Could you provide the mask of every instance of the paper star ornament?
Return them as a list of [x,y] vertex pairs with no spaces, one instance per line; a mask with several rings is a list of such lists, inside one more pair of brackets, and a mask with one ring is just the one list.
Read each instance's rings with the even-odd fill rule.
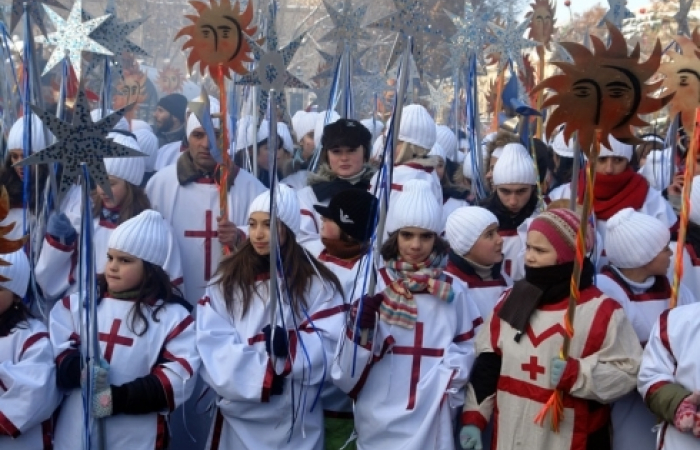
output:
[[342,54],[346,45],[353,54],[357,52],[358,41],[364,41],[372,39],[370,33],[361,24],[367,10],[367,5],[361,6],[353,10],[351,4],[351,0],[343,0],[343,8],[339,10],[332,7],[327,0],[322,1],[333,23],[333,28],[321,38],[322,41],[336,43],[336,55]]
[[[634,18],[634,14],[626,7],[627,0],[608,0],[609,8],[605,15],[598,25],[600,27],[604,26],[606,21],[611,23],[619,29],[622,29],[623,22],[625,19]],[[692,4],[692,0],[690,0]]]
[[498,66],[498,72],[502,71],[506,64],[510,61],[519,68],[523,67],[522,52],[528,49],[537,47],[540,43],[523,37],[526,30],[529,26],[528,21],[518,24],[511,14],[503,27],[499,26],[492,22],[488,22],[488,27],[492,33],[495,41],[486,47],[483,54],[496,54],[500,55]]
[[265,50],[253,40],[246,36],[257,62],[255,69],[240,79],[237,84],[250,85],[259,85],[263,90],[268,91],[272,89],[279,91],[283,91],[285,87],[308,88],[306,84],[290,73],[287,69],[297,51],[301,45],[305,35],[302,34],[291,41],[284,47],[280,49]]
[[[393,0],[396,10],[396,12],[369,25],[370,27],[382,29],[399,33],[397,40],[392,50],[387,66],[387,70],[394,66],[399,57],[404,51],[408,43],[408,36],[413,37],[414,44],[412,53],[414,61],[418,63],[423,60],[423,50],[426,38],[441,36],[441,31],[433,27],[433,21],[430,15],[425,9],[423,4],[418,0]],[[422,68],[419,68],[419,74],[422,79]]]
[[106,15],[83,22],[82,17],[82,0],[76,0],[70,12],[69,17],[65,20],[50,8],[44,5],[46,13],[54,24],[56,31],[47,35],[45,43],[55,46],[42,75],[44,75],[62,61],[64,57],[68,57],[69,61],[75,72],[79,81],[81,77],[81,60],[83,51],[108,55],[113,55],[110,51],[90,38],[90,34],[111,16]]
[[444,109],[450,107],[452,102],[452,96],[444,90],[442,86],[439,84],[435,86],[431,83],[427,83],[429,91],[429,95],[422,97],[427,100],[436,115],[437,114]]
[[47,34],[46,27],[44,20],[45,11],[43,7],[45,5],[65,10],[65,6],[56,0],[13,0],[12,3],[11,14],[10,31],[14,30],[17,27],[24,12],[24,4],[26,3],[28,12],[30,16],[30,22],[38,26],[41,32],[44,36]]
[[[311,80],[316,81],[330,79],[334,77],[336,67],[339,59],[342,55],[332,55],[317,48],[317,50],[328,67],[328,69],[322,71],[313,76]],[[352,68],[351,72],[353,76],[361,77],[369,74],[369,72],[365,70],[361,63],[361,58],[366,54],[369,49],[366,49],[359,52],[355,55],[351,55],[352,64]]]
[[31,165],[51,163],[62,163],[62,173],[59,181],[57,195],[59,204],[81,173],[80,164],[85,163],[92,178],[111,198],[112,194],[108,177],[103,159],[121,157],[144,157],[142,153],[114,142],[106,137],[116,124],[124,115],[125,109],[118,110],[95,123],[91,119],[89,107],[85,93],[81,88],[77,98],[72,124],[62,121],[50,113],[32,105],[32,110],[42,121],[56,137],[56,143],[20,161],[16,166],[21,167]]
[[453,23],[457,31],[450,39],[450,65],[453,70],[459,70],[466,64],[470,57],[474,56],[478,58],[478,62],[484,65],[483,55],[482,50],[486,44],[495,43],[494,38],[488,32],[488,24],[491,16],[480,8],[475,11],[470,1],[465,2],[463,17],[456,15],[447,10],[444,10],[447,15]]

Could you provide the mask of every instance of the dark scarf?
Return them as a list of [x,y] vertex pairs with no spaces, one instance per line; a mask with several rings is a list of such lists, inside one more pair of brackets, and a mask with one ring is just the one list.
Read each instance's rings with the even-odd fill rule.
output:
[[[456,254],[453,250],[449,250],[448,255],[448,267],[452,266],[460,272],[469,276],[477,277],[483,280],[483,278],[479,275],[471,264],[464,258]],[[491,269],[491,276],[493,280],[498,280],[502,278],[501,272],[502,262],[494,265]]]
[[469,195],[469,190],[465,189],[461,189],[453,186],[449,187],[442,187],[443,197],[443,202],[447,202],[451,198],[458,200],[462,200],[466,201]]
[[[594,186],[594,202],[593,207],[597,220],[607,220],[620,210],[629,207],[638,210],[643,206],[649,189],[649,184],[645,178],[629,168],[617,175],[608,175],[600,173],[596,174]],[[577,195],[578,203],[582,204],[584,199],[585,189],[579,189]],[[581,170],[579,178],[579,186],[585,186],[585,171]]]
[[497,193],[493,193],[490,197],[485,200],[482,206],[489,210],[498,218],[499,230],[506,231],[516,230],[525,220],[532,216],[537,207],[538,201],[537,191],[534,188],[531,197],[526,205],[515,215],[503,205]]
[[[570,283],[573,271],[574,262],[538,268],[525,267],[525,278],[516,282],[498,313],[499,317],[518,331],[517,339],[526,330],[533,312],[542,305],[558,303],[570,295]],[[595,272],[594,267],[588,258],[585,258],[579,285],[581,292],[592,285]]]
[[360,189],[366,191],[370,188],[370,182],[364,177],[354,184],[340,178],[336,178],[332,180],[319,182],[312,185],[311,186],[318,201],[323,202],[329,200],[337,194],[348,189]]
[[339,239],[332,239],[320,238],[328,254],[334,257],[346,260],[350,260],[358,258],[366,252],[367,248],[368,247],[356,241],[351,242]]
[[139,289],[134,290],[121,292],[114,292],[108,289],[108,294],[110,298],[122,300],[134,300],[138,299],[140,291]]
[[687,225],[686,244],[691,245],[696,255],[700,256],[700,226],[695,224],[689,221]]
[[100,215],[100,221],[105,221],[114,225],[118,225],[120,217],[120,208],[115,208],[111,209],[103,206]]
[[[192,158],[188,152],[184,152],[177,158],[176,168],[177,176],[179,184],[182,186],[195,182],[203,178],[210,178],[219,185],[219,180],[217,180],[215,174],[205,172],[196,166]],[[229,174],[228,181],[230,187],[234,185],[235,179],[241,168],[232,164]],[[217,169],[216,173],[219,173]]]

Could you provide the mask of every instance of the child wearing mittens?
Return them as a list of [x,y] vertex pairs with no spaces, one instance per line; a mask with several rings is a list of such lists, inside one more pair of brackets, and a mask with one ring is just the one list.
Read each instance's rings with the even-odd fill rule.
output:
[[0,447],[4,450],[37,450],[50,448],[52,423],[52,415],[60,400],[55,381],[56,374],[53,351],[46,327],[38,320],[33,317],[22,300],[27,291],[30,269],[27,256],[20,250],[0,257],[10,265],[0,265],[0,277],[5,278],[0,284]]
[[[168,415],[191,395],[200,362],[195,343],[194,320],[177,296],[177,291],[163,268],[167,258],[170,239],[169,229],[158,212],[147,210],[119,225],[109,238],[105,271],[98,276],[99,298],[97,308],[97,323],[91,324],[96,330],[102,364],[93,367],[95,384],[90,401],[93,417],[104,421],[104,450],[139,449],[167,449],[169,440]],[[80,295],[73,295],[58,302],[51,311],[49,327],[57,365],[57,384],[67,394],[56,424],[55,450],[74,450],[82,447],[83,403],[81,388],[82,347],[90,344],[81,342],[81,321],[85,314]]]

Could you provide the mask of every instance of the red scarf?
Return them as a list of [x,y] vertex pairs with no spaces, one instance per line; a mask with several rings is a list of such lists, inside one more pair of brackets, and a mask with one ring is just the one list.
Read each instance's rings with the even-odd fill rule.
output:
[[[649,184],[645,178],[628,167],[624,172],[614,175],[608,175],[600,173],[596,174],[594,186],[594,202],[593,207],[597,220],[607,220],[620,210],[630,207],[637,211],[643,206],[649,189]],[[582,205],[585,191],[585,172],[582,170],[579,178],[578,203]]]

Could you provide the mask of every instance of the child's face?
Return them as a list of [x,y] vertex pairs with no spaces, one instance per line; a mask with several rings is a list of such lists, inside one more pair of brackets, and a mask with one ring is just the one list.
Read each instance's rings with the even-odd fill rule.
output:
[[672,253],[671,249],[667,245],[653,260],[646,265],[647,272],[649,276],[662,276],[666,275],[670,265]]
[[415,264],[422,263],[429,257],[433,250],[435,244],[436,236],[434,232],[422,228],[412,227],[406,227],[399,230],[398,239],[398,248],[400,257],[407,262]]
[[13,292],[4,288],[5,287],[0,287],[0,315],[1,315],[11,308],[15,300],[15,296]]
[[[261,256],[266,256],[270,254],[270,214],[263,212],[255,212],[250,215],[248,223],[249,227],[249,239],[256,253]],[[284,245],[286,240],[286,235],[283,226],[278,226],[278,241],[280,246]]]
[[525,266],[536,268],[553,266],[557,264],[557,254],[555,249],[546,237],[538,231],[528,231],[527,237],[525,259]]
[[332,240],[336,240],[340,239],[341,231],[338,225],[332,220],[325,217],[321,217],[322,222],[322,226],[320,234],[321,238],[323,238]]
[[484,266],[491,266],[500,262],[504,259],[502,251],[503,241],[502,237],[498,233],[498,224],[495,223],[486,228],[470,250],[465,256],[470,260],[477,264]]
[[109,182],[113,197],[111,198],[105,193],[99,185],[96,188],[99,195],[102,200],[104,208],[112,209],[119,208],[124,201],[127,194],[127,189],[126,184],[127,182],[120,178],[113,176],[109,176]]
[[104,272],[109,290],[117,293],[131,291],[136,289],[142,284],[144,273],[144,265],[142,260],[127,253],[110,248],[107,253],[107,262]]

